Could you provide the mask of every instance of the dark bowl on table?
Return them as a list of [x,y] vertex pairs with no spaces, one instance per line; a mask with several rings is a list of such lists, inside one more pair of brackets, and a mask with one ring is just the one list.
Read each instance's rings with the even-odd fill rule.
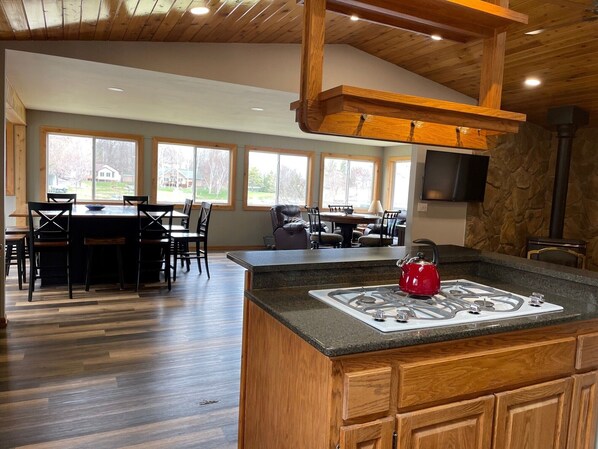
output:
[[91,211],[99,211],[103,209],[104,209],[105,206],[104,205],[94,204],[89,204],[84,206]]

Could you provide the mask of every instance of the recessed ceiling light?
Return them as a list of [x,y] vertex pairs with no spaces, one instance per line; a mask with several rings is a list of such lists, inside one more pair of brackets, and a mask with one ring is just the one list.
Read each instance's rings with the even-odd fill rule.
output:
[[259,107],[252,107],[251,109],[252,111],[256,111],[260,112],[265,110],[264,109]]
[[539,79],[530,77],[525,79],[524,84],[529,87],[536,87],[540,85],[541,83],[541,81]]
[[124,89],[116,87],[109,87],[108,90],[116,92],[124,92]]
[[536,35],[540,34],[546,30],[543,29],[539,29],[535,30],[523,33],[526,35]]
[[191,13],[195,15],[204,15],[210,12],[210,9],[204,6],[200,7],[195,7],[190,10]]
[[439,35],[435,34],[430,36],[432,40],[439,41],[441,41],[443,38]]
[[359,19],[360,18],[356,15],[352,15],[350,18],[351,21],[358,21]]

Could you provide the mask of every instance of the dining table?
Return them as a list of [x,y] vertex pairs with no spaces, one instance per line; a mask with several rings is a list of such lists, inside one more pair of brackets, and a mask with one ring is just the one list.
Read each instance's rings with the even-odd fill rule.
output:
[[380,216],[373,214],[350,213],[350,214],[343,212],[330,212],[320,211],[320,217],[321,221],[328,221],[339,227],[343,238],[342,247],[347,248],[352,247],[353,231],[359,224],[370,224],[379,222],[382,218]]
[[[136,206],[108,204],[104,205],[93,205],[77,204],[73,206],[70,225],[71,249],[71,278],[73,283],[85,283],[86,259],[86,252],[83,240],[87,237],[98,238],[120,236],[125,237],[125,244],[122,251],[124,273],[124,277],[127,282],[132,282],[136,281],[137,263],[138,215]],[[94,282],[101,281],[106,281],[110,282],[118,278],[116,271],[116,254],[108,249],[94,254]],[[54,278],[46,275],[42,272],[40,277],[42,285],[47,284],[66,283],[66,279]],[[159,272],[156,268],[155,272],[144,273],[144,281],[158,280]],[[182,219],[188,217],[185,213],[174,210],[172,219]],[[22,211],[15,212],[10,216],[23,216]]]

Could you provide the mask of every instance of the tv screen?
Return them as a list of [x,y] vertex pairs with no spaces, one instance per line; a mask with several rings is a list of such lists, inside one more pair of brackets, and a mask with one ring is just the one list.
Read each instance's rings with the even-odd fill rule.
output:
[[484,198],[489,160],[488,156],[455,153],[429,150],[426,155],[421,199],[428,201],[482,202]]

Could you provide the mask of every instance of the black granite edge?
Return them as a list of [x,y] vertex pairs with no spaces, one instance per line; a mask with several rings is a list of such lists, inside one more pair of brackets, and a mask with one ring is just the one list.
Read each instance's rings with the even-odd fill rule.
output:
[[520,257],[482,251],[479,257],[481,262],[487,262],[495,265],[499,265],[549,277],[598,287],[598,272],[578,269],[572,267],[562,266],[540,261],[535,261]]
[[[491,321],[464,325],[440,327],[409,331],[402,331],[383,333],[347,314],[309,296],[307,288],[294,288],[245,292],[249,299],[267,312],[327,357],[335,357],[440,342],[542,327],[582,320],[598,319],[598,305],[584,302],[583,299],[576,300],[550,295],[547,300],[564,307],[565,311],[539,315]],[[469,279],[528,296],[532,290],[467,275]],[[324,288],[336,287],[331,285]]]
[[[266,250],[252,251],[240,251],[227,253],[228,258],[253,273],[258,273],[288,271],[299,271],[315,269],[337,269],[342,268],[386,266],[393,265],[408,253],[414,255],[418,251],[422,251],[431,258],[431,251],[429,247],[413,245],[401,247],[363,248],[352,248],[309,250],[294,250],[270,251]],[[453,245],[439,245],[440,263],[467,262],[479,260],[480,251]]]

